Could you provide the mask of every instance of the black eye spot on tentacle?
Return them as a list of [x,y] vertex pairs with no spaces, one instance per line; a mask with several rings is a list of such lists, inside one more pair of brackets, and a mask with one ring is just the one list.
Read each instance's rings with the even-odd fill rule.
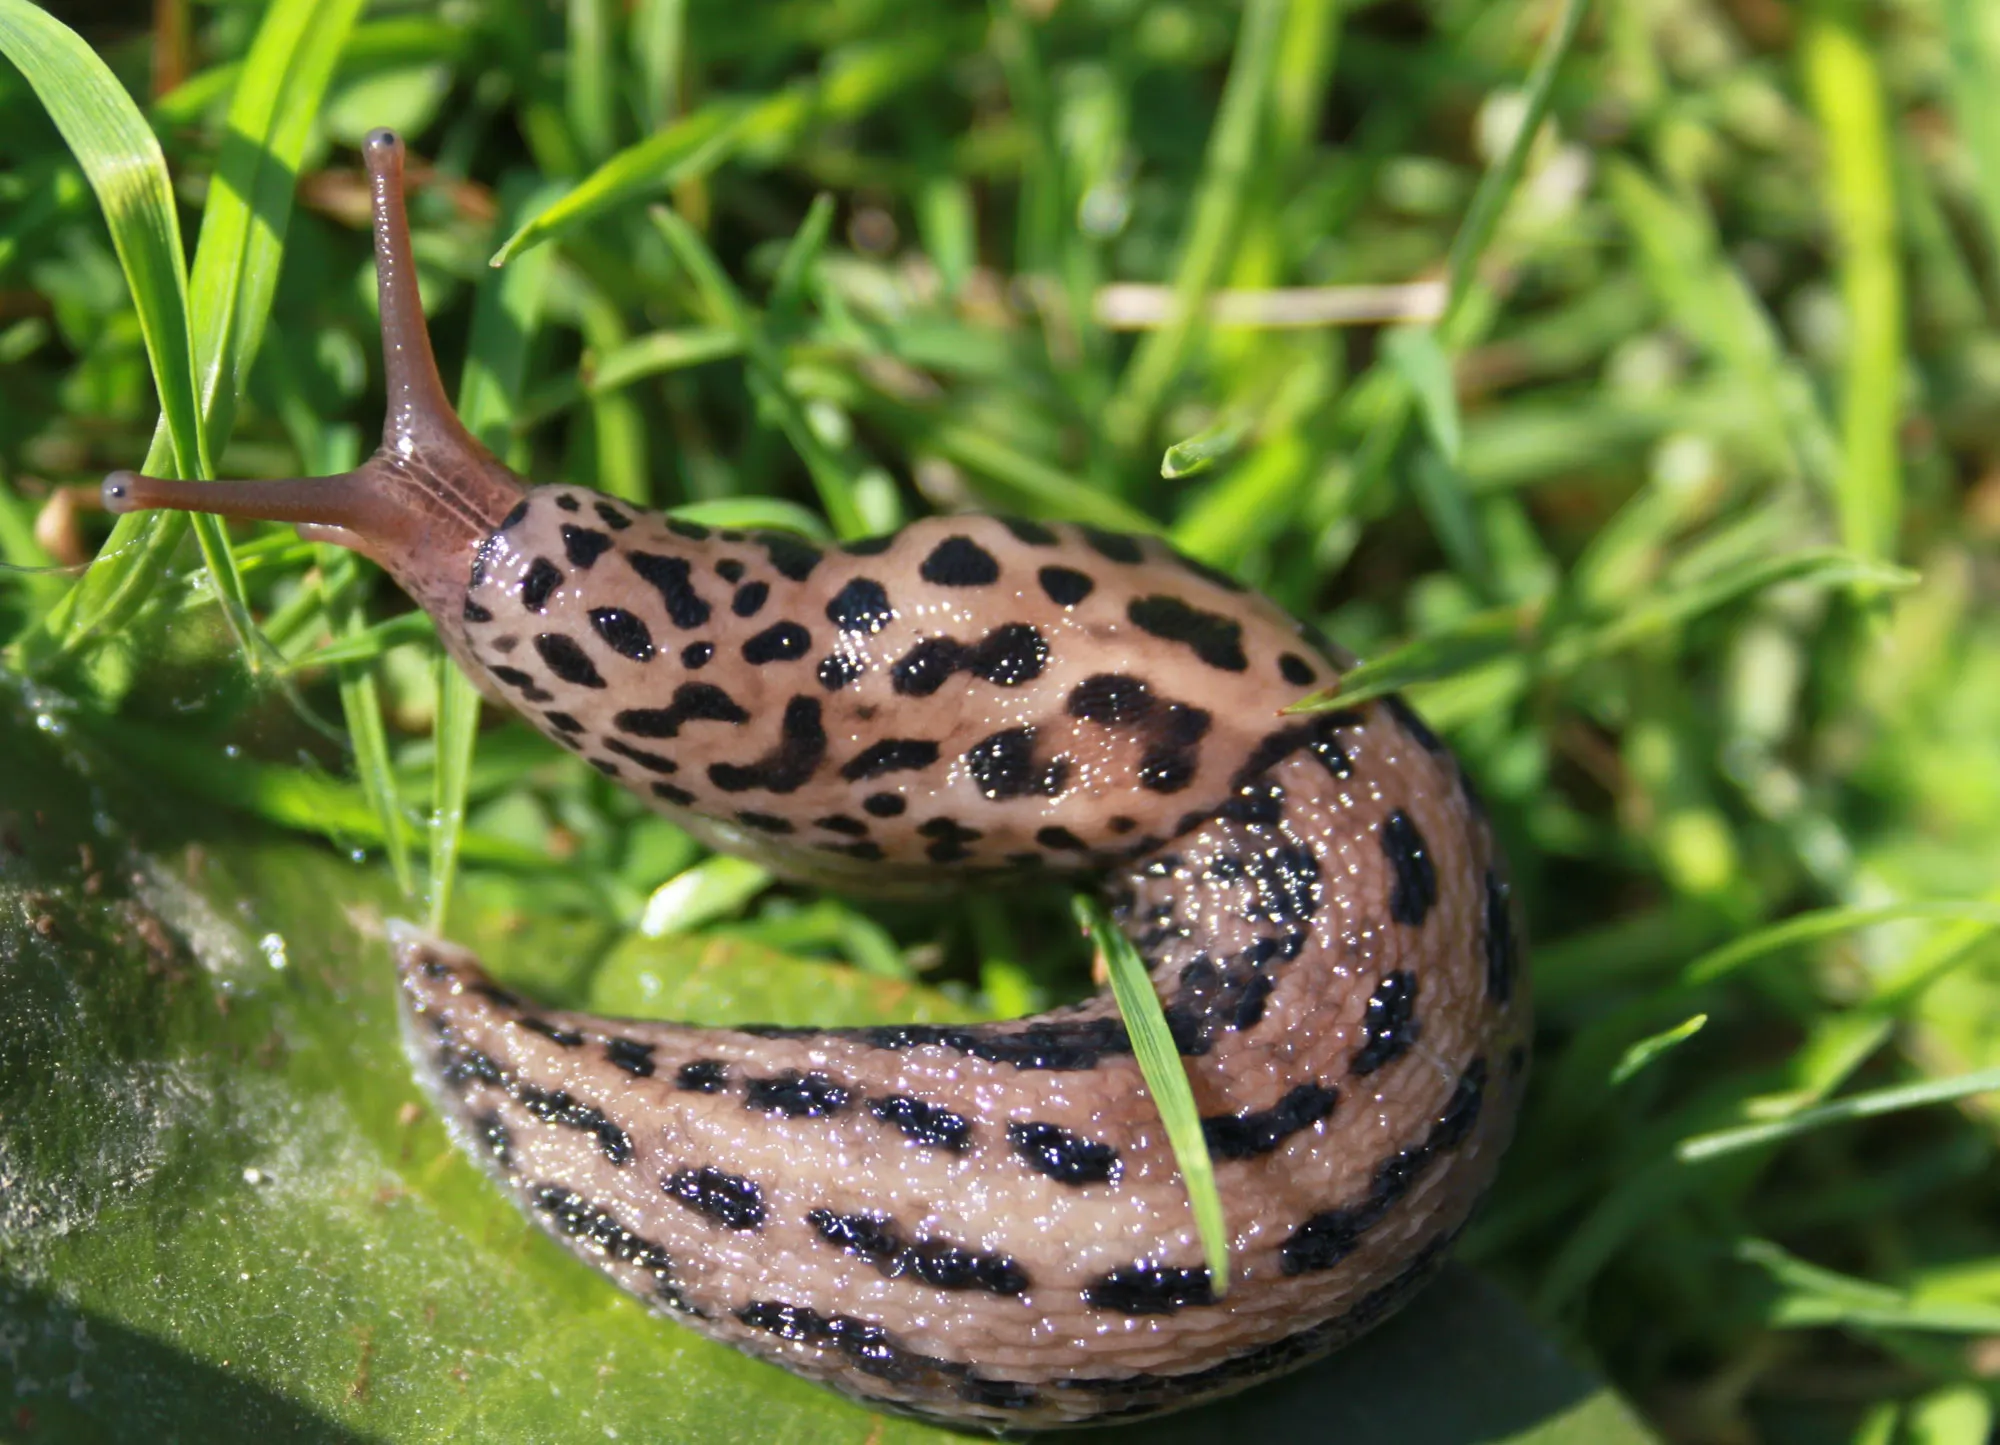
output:
[[678,771],[678,764],[673,760],[656,753],[634,747],[617,738],[604,738],[603,745],[606,749],[635,763],[646,770],[661,774],[672,774]]
[[836,814],[815,820],[815,826],[836,833],[851,837],[859,837],[866,836],[869,826],[863,821],[844,815]]
[[511,1132],[497,1112],[488,1111],[472,1119],[473,1132],[486,1153],[503,1169],[511,1172],[514,1167]]
[[1337,1089],[1310,1082],[1295,1086],[1274,1106],[1265,1110],[1247,1110],[1231,1115],[1205,1116],[1201,1123],[1210,1154],[1218,1160],[1241,1160],[1271,1153],[1293,1135],[1315,1125],[1332,1114],[1339,1100]]
[[543,633],[535,637],[533,645],[547,667],[561,680],[576,686],[600,689],[607,685],[587,655],[575,641],[565,634]]
[[718,1093],[728,1086],[727,1067],[722,1061],[712,1060],[693,1060],[680,1066],[676,1073],[676,1087],[682,1092]]
[[970,1141],[971,1125],[966,1118],[945,1108],[905,1095],[891,1095],[868,1101],[868,1108],[875,1117],[894,1126],[915,1143],[956,1153],[964,1150]]
[[607,502],[601,500],[593,502],[593,510],[605,525],[616,531],[624,531],[632,525],[632,518]]
[[544,720],[562,732],[573,734],[584,732],[584,725],[570,713],[555,710],[544,713]]
[[891,738],[877,742],[842,766],[840,775],[849,782],[876,777],[890,772],[923,769],[937,762],[940,750],[935,740]]
[[1068,567],[1049,565],[1040,569],[1038,579],[1044,592],[1053,602],[1065,607],[1075,606],[1085,600],[1094,590],[1094,581],[1089,575]]
[[1008,1125],[1008,1139],[1015,1151],[1031,1168],[1063,1184],[1077,1186],[1108,1182],[1120,1172],[1120,1161],[1116,1149],[1107,1144],[1092,1140],[1056,1124],[1044,1122],[1015,1122]]
[[644,622],[632,613],[613,607],[591,609],[589,616],[600,637],[616,652],[635,661],[648,662],[655,656],[655,649],[650,633]]
[[604,1050],[607,1062],[637,1077],[652,1077],[655,1071],[653,1055],[656,1046],[629,1038],[613,1037],[606,1040]]
[[1300,654],[1286,652],[1279,657],[1279,670],[1283,680],[1292,685],[1302,687],[1311,686],[1317,679],[1317,672]]
[[691,630],[707,623],[711,615],[710,605],[695,590],[691,581],[691,566],[685,559],[629,550],[622,555],[635,574],[659,591],[670,620],[678,629]]
[[1356,1074],[1367,1075],[1403,1056],[1421,1038],[1421,1022],[1416,1015],[1418,980],[1411,971],[1397,970],[1384,976],[1367,1003],[1363,1023],[1365,1041],[1354,1057],[1351,1067]]
[[793,660],[805,654],[811,647],[811,634],[798,623],[788,620],[776,623],[753,636],[743,644],[742,654],[746,661],[756,665]]
[[906,811],[907,803],[898,793],[878,792],[865,799],[862,804],[863,810],[874,816],[884,818],[898,816]]
[[790,819],[773,814],[754,811],[740,811],[735,814],[736,821],[745,826],[772,835],[788,834],[794,832],[794,825]]
[[1484,947],[1486,962],[1486,984],[1489,997],[1502,1005],[1509,1001],[1517,965],[1517,948],[1512,925],[1508,885],[1490,868],[1485,874]]
[[1129,619],[1146,633],[1187,646],[1205,663],[1222,671],[1239,672],[1247,670],[1248,662],[1242,648],[1242,625],[1233,619],[1193,607],[1180,598],[1167,595],[1152,595],[1131,600],[1126,610]]
[[566,1049],[578,1047],[584,1042],[584,1035],[577,1030],[563,1028],[541,1018],[533,1016],[524,1016],[515,1020],[517,1025]]
[[548,598],[562,580],[562,572],[545,558],[536,557],[531,563],[519,589],[519,597],[525,609],[539,614],[545,611]]
[[891,668],[892,686],[897,693],[904,696],[927,697],[936,693],[942,685],[963,666],[964,649],[954,638],[940,637],[920,642]]
[[1072,717],[1107,725],[1133,723],[1145,717],[1153,708],[1153,699],[1145,682],[1140,678],[1126,674],[1100,673],[1087,678],[1071,691],[1066,701],[1066,710]]
[[708,1167],[697,1169],[682,1169],[662,1181],[663,1191],[692,1210],[731,1230],[745,1231],[759,1228],[768,1216],[760,1187],[749,1179]]
[[590,1203],[582,1195],[551,1182],[531,1187],[528,1195],[534,1208],[548,1215],[560,1233],[589,1247],[593,1252],[620,1263],[631,1264],[662,1275],[671,1267],[671,1258],[663,1248],[620,1225],[608,1209]]
[[621,711],[613,719],[615,728],[632,735],[651,738],[672,738],[678,736],[681,726],[690,721],[716,721],[734,724],[746,723],[751,715],[719,687],[703,683],[684,683],[677,688],[670,706],[666,708],[632,709]]
[[610,537],[603,532],[564,523],[560,530],[567,558],[572,565],[580,569],[589,569],[612,545]]
[[1059,793],[1067,769],[1059,760],[1045,768],[1038,767],[1034,755],[1036,729],[1031,726],[1001,730],[979,741],[962,756],[973,781],[985,797],[995,801],[1035,794],[1052,797]]
[[870,578],[856,577],[847,582],[827,605],[825,615],[843,634],[872,635],[886,628],[896,616],[882,583]]
[[1392,714],[1405,731],[1431,754],[1442,754],[1446,752],[1445,745],[1413,709],[1397,694],[1389,694],[1380,699],[1382,706]]
[[764,548],[775,570],[793,582],[804,582],[820,561],[822,554],[818,549],[794,537],[780,533],[758,532],[751,539]]
[[621,1166],[631,1162],[633,1147],[626,1132],[595,1107],[581,1103],[567,1092],[545,1090],[533,1084],[515,1083],[509,1091],[528,1113],[540,1121],[573,1129],[594,1135],[600,1150],[611,1163]]
[[753,616],[762,608],[769,595],[769,585],[760,579],[743,584],[732,596],[731,609],[736,617],[745,618]]
[[1420,926],[1438,899],[1438,880],[1435,865],[1424,839],[1406,812],[1398,808],[1384,819],[1379,832],[1381,846],[1395,874],[1395,881],[1390,901],[1390,912],[1394,921],[1411,926]]
[[467,596],[463,601],[461,611],[462,620],[469,624],[479,624],[491,622],[493,618],[492,612]]
[[749,765],[714,763],[708,769],[709,780],[726,792],[739,792],[758,787],[780,795],[795,791],[809,780],[824,759],[827,742],[819,699],[800,695],[788,701],[781,725],[781,735],[778,745],[764,757]]
[[1043,670],[1049,655],[1048,645],[1038,630],[1026,624],[1015,623],[1004,625],[990,632],[971,648],[966,657],[965,666],[976,675],[999,686],[1013,687],[1036,678]]
[[1001,570],[993,556],[964,535],[953,535],[940,542],[925,559],[918,570],[923,580],[934,585],[950,587],[968,587],[989,585],[998,579]]
[[932,862],[949,863],[961,861],[971,855],[967,844],[984,836],[980,830],[965,827],[950,817],[939,817],[928,820],[917,828],[917,833],[931,840],[926,847],[926,855]]
[[1143,1261],[1109,1272],[1082,1291],[1084,1301],[1091,1306],[1130,1315],[1170,1314],[1189,1306],[1204,1306],[1216,1303],[1208,1269],[1177,1267]]
[[704,666],[712,659],[714,652],[714,644],[703,641],[688,644],[682,649],[681,656],[682,665],[691,670],[697,670]]
[[746,1081],[745,1107],[750,1110],[793,1117],[828,1118],[844,1110],[851,1098],[850,1090],[823,1073],[788,1070],[771,1078],[752,1078]]
[[1077,530],[1093,550],[1112,561],[1124,564],[1135,564],[1143,560],[1143,552],[1139,540],[1131,535],[1109,531],[1082,524]]

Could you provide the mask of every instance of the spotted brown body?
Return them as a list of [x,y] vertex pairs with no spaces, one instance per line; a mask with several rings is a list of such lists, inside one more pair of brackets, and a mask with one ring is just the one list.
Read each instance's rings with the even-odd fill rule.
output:
[[1231,1237],[1232,1289],[1216,1298],[1174,1160],[1109,996],[1034,1018],[986,1025],[832,1030],[690,1028],[547,1011],[495,985],[463,951],[409,934],[398,939],[411,1049],[457,1135],[541,1225],[621,1284],[695,1328],[876,1404],[986,1425],[1067,1425],[1174,1408],[1313,1359],[1381,1319],[1430,1274],[1488,1182],[1511,1129],[1525,1063],[1529,1012],[1501,859],[1459,768],[1418,719],[1393,699],[1292,720],[1278,710],[1346,662],[1269,604],[1152,540],[985,516],[941,518],[827,551],[785,535],[711,531],[572,486],[525,487],[458,427],[439,387],[412,286],[394,136],[369,139],[391,411],[381,452],[347,477],[271,483],[182,483],[115,474],[107,501],[279,518],[377,557],[432,614],[447,647],[485,689],[699,836],[801,879],[871,889],[1031,871],[1094,874],[1151,972],[1201,1110]]

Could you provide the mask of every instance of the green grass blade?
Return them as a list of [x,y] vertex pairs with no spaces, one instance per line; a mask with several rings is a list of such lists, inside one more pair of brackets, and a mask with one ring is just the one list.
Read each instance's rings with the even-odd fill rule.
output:
[[1456,465],[1462,442],[1462,428],[1451,364],[1434,328],[1425,326],[1391,328],[1382,338],[1382,351],[1410,389],[1432,442],[1443,458]]
[[1083,894],[1073,897],[1074,914],[1105,958],[1112,990],[1132,1043],[1137,1063],[1154,1100],[1184,1182],[1205,1255],[1213,1292],[1220,1299],[1229,1287],[1229,1238],[1198,1107],[1144,960],[1098,902]]
[[1609,1074],[1608,1081],[1613,1088],[1622,1085],[1669,1051],[1690,1039],[1708,1023],[1708,1014],[1695,1014],[1677,1025],[1634,1043],[1627,1049]]
[[1767,1322],[1777,1327],[1804,1328],[1843,1326],[1867,1329],[1900,1329],[1985,1336],[2000,1333],[2000,1305],[1970,1300],[1922,1297],[1832,1271],[1800,1259],[1768,1240],[1748,1239],[1739,1242],[1734,1252],[1737,1259],[1761,1268],[1787,1291],[1766,1314]]
[[438,764],[433,781],[426,896],[428,925],[434,933],[443,933],[462,845],[466,802],[469,791],[481,699],[474,685],[447,655],[440,653],[436,663],[437,708],[433,737]]
[[1252,423],[1247,416],[1227,416],[1199,432],[1167,447],[1162,458],[1159,472],[1162,478],[1172,480],[1196,475],[1209,469],[1233,454],[1249,432]]
[[2000,1068],[1991,1068],[1942,1079],[1935,1079],[1848,1096],[1831,1103],[1799,1111],[1781,1119],[1702,1134],[1683,1139],[1675,1147],[1675,1156],[1686,1163],[1703,1162],[1746,1150],[1782,1142],[1830,1125],[1954,1101],[1981,1093],[2000,1091]]
[[1502,607],[1479,613],[1447,631],[1415,640],[1347,671],[1335,687],[1317,692],[1284,709],[1287,714],[1310,713],[1355,705],[1417,684],[1443,679],[1522,650],[1531,639],[1536,610],[1522,607]]
[[1743,936],[1698,957],[1681,972],[1683,986],[1697,986],[1715,982],[1777,952],[1804,943],[1885,923],[1915,919],[1966,921],[2000,928],[2000,902],[1910,900],[1891,904],[1832,908],[1801,914]]
[[747,860],[717,854],[684,870],[657,888],[648,900],[637,929],[646,937],[657,938],[691,931],[703,925],[738,913],[749,901],[770,886],[774,880],[770,873]]

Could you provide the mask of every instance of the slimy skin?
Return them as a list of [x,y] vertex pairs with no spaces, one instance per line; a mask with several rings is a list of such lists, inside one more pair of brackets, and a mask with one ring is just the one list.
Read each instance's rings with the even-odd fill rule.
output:
[[1100,876],[1114,915],[1148,964],[1201,1110],[1231,1238],[1232,1287],[1215,1298],[1179,1173],[1110,997],[1004,1024],[853,1029],[703,1029],[546,1011],[494,984],[462,950],[410,934],[397,939],[411,1054],[456,1135],[543,1228],[633,1292],[696,1329],[871,1403],[961,1423],[1038,1428],[1154,1413],[1232,1391],[1321,1355],[1385,1317],[1431,1274],[1491,1178],[1520,1100],[1531,1018],[1501,857],[1467,782],[1437,739],[1396,699],[1289,720],[1278,711],[1347,662],[1270,604],[1152,540],[985,516],[937,518],[828,551],[787,536],[711,531],[572,486],[525,487],[459,428],[443,398],[416,303],[400,197],[401,143],[381,131],[369,139],[391,408],[382,451],[347,477],[271,483],[184,483],[116,474],[105,485],[114,509],[163,506],[290,520],[378,559],[433,616],[444,644],[486,691],[709,843],[829,887],[909,889],[1030,872]]

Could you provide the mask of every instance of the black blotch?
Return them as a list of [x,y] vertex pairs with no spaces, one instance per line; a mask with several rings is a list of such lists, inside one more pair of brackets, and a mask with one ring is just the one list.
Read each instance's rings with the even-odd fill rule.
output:
[[1134,624],[1151,635],[1188,646],[1205,663],[1222,671],[1239,672],[1247,670],[1248,664],[1241,643],[1241,626],[1235,620],[1193,607],[1180,598],[1167,595],[1152,595],[1131,600],[1126,613]]
[[746,618],[753,616],[763,607],[769,596],[769,585],[761,580],[754,580],[739,587],[732,597],[731,610],[737,617]]
[[821,552],[807,543],[785,534],[759,532],[752,539],[765,549],[775,570],[796,583],[805,581],[821,559]]
[[789,819],[773,814],[754,811],[740,811],[735,814],[736,821],[747,827],[770,834],[788,834],[794,831],[794,825]]
[[677,689],[668,708],[632,709],[621,711],[613,719],[615,728],[636,736],[655,738],[675,738],[684,724],[691,721],[715,721],[737,724],[748,722],[750,714],[719,687],[703,683],[683,683]]
[[966,653],[964,665],[976,675],[999,686],[1015,686],[1038,677],[1044,669],[1049,653],[1048,645],[1037,629],[1027,624],[1011,623],[992,630]]
[[950,817],[939,817],[928,820],[917,828],[917,833],[931,840],[926,846],[926,855],[931,861],[942,864],[958,862],[970,856],[967,844],[984,836],[980,830],[965,827]]
[[1013,516],[998,516],[997,520],[1019,541],[1032,546],[1054,546],[1059,542],[1057,534],[1047,527],[1037,522]]
[[501,1169],[511,1171],[514,1167],[511,1132],[497,1113],[488,1111],[471,1119],[475,1135],[485,1150]]
[[727,1087],[727,1069],[725,1064],[718,1060],[694,1060],[680,1066],[676,1073],[676,1087],[682,1092],[718,1093]]
[[702,524],[677,518],[670,517],[665,519],[665,525],[670,532],[692,541],[705,541],[711,536],[711,529]]
[[1088,845],[1073,832],[1064,827],[1056,825],[1048,825],[1039,829],[1036,834],[1036,841],[1047,849],[1063,851],[1087,851]]
[[[1244,915],[1249,921],[1288,926],[1311,919],[1319,910],[1321,898],[1318,858],[1310,849],[1296,844],[1273,845],[1235,860],[1252,885],[1253,895],[1245,904]],[[1225,858],[1218,858],[1210,870],[1225,862]]]
[[877,742],[842,766],[840,771],[842,778],[850,782],[879,776],[890,772],[922,769],[936,762],[939,756],[939,745],[931,740],[891,738]]
[[1352,763],[1338,736],[1340,729],[1359,726],[1363,720],[1358,713],[1345,709],[1316,715],[1306,722],[1278,729],[1261,739],[1235,775],[1235,784],[1240,787],[1257,779],[1271,768],[1300,750],[1309,752],[1334,779],[1345,780],[1352,776]]
[[1030,726],[1001,730],[979,741],[964,754],[964,761],[973,780],[984,796],[995,801],[1029,795],[1056,796],[1068,769],[1058,764],[1038,769],[1034,755],[1036,729]]
[[563,493],[556,496],[555,503],[559,509],[569,513],[577,513],[580,509],[580,502],[573,494]]
[[627,1133],[598,1109],[577,1100],[567,1092],[545,1090],[529,1083],[516,1083],[509,1088],[512,1095],[530,1115],[541,1121],[573,1129],[593,1135],[601,1152],[615,1165],[624,1165],[630,1162],[634,1151]]
[[616,652],[637,662],[649,662],[656,653],[647,625],[635,615],[622,609],[608,607],[592,609],[589,614],[592,623],[602,639]]
[[[1242,1030],[1259,1023],[1274,983],[1270,975],[1259,968],[1255,948],[1219,966],[1205,951],[1183,966],[1178,976],[1179,990],[1163,1012],[1178,1051],[1187,1057],[1207,1054],[1223,1029]],[[1160,929],[1159,943],[1180,933],[1169,921]]]
[[1091,526],[1083,525],[1078,528],[1085,541],[1097,552],[1108,559],[1123,564],[1135,564],[1143,560],[1143,552],[1138,539],[1130,535],[1103,530]]
[[574,734],[584,731],[584,725],[572,715],[566,712],[552,710],[544,714],[544,720],[562,732]]
[[1190,1268],[1161,1265],[1143,1261],[1110,1272],[1084,1289],[1083,1298],[1088,1305],[1131,1315],[1168,1314],[1188,1306],[1210,1305],[1216,1303],[1209,1272],[1205,1267]]
[[489,623],[494,619],[490,610],[472,600],[468,595],[463,601],[461,610],[462,620],[469,624]]
[[562,581],[562,572],[545,558],[536,557],[531,563],[519,589],[519,597],[525,609],[536,613],[544,613],[549,595]]
[[811,636],[804,627],[795,622],[787,620],[778,622],[751,637],[743,644],[742,654],[746,661],[756,665],[793,660],[803,655],[811,646]]
[[619,765],[607,759],[595,758],[584,759],[592,766],[606,776],[615,778],[621,776]]
[[712,659],[715,650],[712,642],[700,641],[688,644],[682,649],[681,660],[684,666],[690,670],[700,669]]
[[636,748],[617,738],[604,738],[603,744],[607,750],[626,758],[649,771],[662,774],[671,774],[678,771],[678,764],[673,760],[656,753]]
[[696,1212],[732,1230],[752,1230],[762,1225],[768,1215],[759,1185],[751,1180],[708,1167],[679,1170],[662,1181],[662,1191]]
[[691,807],[696,799],[692,792],[684,788],[664,782],[653,782],[650,786],[652,792],[655,796],[681,807]]
[[587,570],[613,545],[610,537],[603,532],[564,523],[560,530],[567,558],[574,567]]
[[1013,1123],[1008,1125],[1008,1139],[1015,1151],[1031,1168],[1063,1184],[1077,1186],[1107,1182],[1120,1171],[1119,1155],[1112,1146],[1088,1138],[1055,1124],[1043,1122]]
[[741,580],[746,571],[745,563],[735,558],[725,558],[715,563],[715,571],[723,580],[733,585]]
[[808,1212],[807,1221],[822,1238],[835,1246],[861,1256],[877,1260],[893,1257],[901,1246],[889,1227],[890,1221],[887,1215],[864,1213],[837,1214],[825,1208],[816,1208]]
[[693,589],[690,564],[685,559],[629,550],[623,554],[628,564],[637,575],[656,589],[661,596],[671,622],[683,631],[705,625],[711,617],[711,606]]
[[1046,595],[1059,605],[1067,607],[1079,604],[1092,593],[1095,584],[1091,577],[1084,573],[1067,567],[1051,565],[1040,569],[1038,579]]
[[1420,926],[1438,899],[1438,882],[1435,865],[1425,841],[1406,812],[1398,808],[1384,819],[1379,832],[1380,845],[1394,872],[1395,880],[1390,900],[1390,916],[1397,922],[1411,926]]
[[1409,705],[1398,694],[1388,694],[1380,700],[1384,708],[1394,716],[1400,725],[1428,751],[1434,754],[1443,754],[1446,750],[1444,743]]
[[1086,1020],[1038,1023],[1022,1028],[999,1026],[892,1025],[858,1029],[854,1036],[874,1047],[896,1050],[926,1046],[942,1046],[973,1057],[1026,1070],[1074,1071],[1095,1068],[1105,1057],[1129,1055],[1133,1048],[1123,1023],[1116,1018],[1095,1018]]
[[822,843],[815,845],[823,850],[838,853],[864,861],[879,861],[886,856],[883,849],[876,843],[864,840],[851,843]]
[[521,1027],[543,1037],[564,1048],[578,1048],[584,1041],[584,1034],[579,1031],[560,1027],[542,1018],[531,1016],[523,1016],[514,1021]]
[[607,502],[600,500],[593,503],[593,510],[605,525],[616,531],[624,531],[632,525],[632,518]]
[[808,781],[824,759],[827,743],[820,701],[800,694],[789,701],[782,719],[780,741],[772,751],[750,765],[719,763],[710,765],[707,775],[716,786],[730,793],[760,788],[779,794],[792,793]]
[[1509,1001],[1518,960],[1509,904],[1510,887],[1490,868],[1485,875],[1484,941],[1487,991],[1490,997],[1503,1005]]
[[892,687],[900,695],[922,697],[931,696],[964,665],[964,648],[953,638],[941,637],[921,641],[892,666]]
[[1137,677],[1125,674],[1101,673],[1086,678],[1071,691],[1066,702],[1066,709],[1072,717],[1107,725],[1133,723],[1145,717],[1152,708],[1154,701],[1145,682]]
[[1108,820],[1107,826],[1112,833],[1118,835],[1130,834],[1137,826],[1137,821],[1129,816],[1116,815]]
[[856,659],[841,653],[827,655],[816,667],[816,678],[827,692],[839,691],[860,676],[863,670],[862,664]]
[[750,1078],[746,1086],[745,1107],[750,1110],[796,1117],[829,1117],[843,1110],[851,1099],[850,1091],[824,1073],[787,1070],[771,1078]]
[[1025,1408],[1036,1402],[1036,1392],[1027,1385],[980,1377],[969,1366],[915,1352],[901,1345],[882,1325],[846,1315],[823,1315],[807,1306],[769,1300],[754,1300],[734,1311],[736,1319],[749,1328],[767,1332],[787,1341],[840,1352],[856,1371],[912,1389],[941,1390],[947,1384],[962,1398],[998,1408]]
[[547,1183],[529,1189],[529,1198],[534,1208],[548,1215],[560,1234],[588,1246],[593,1252],[617,1262],[632,1264],[662,1276],[671,1266],[671,1258],[663,1248],[623,1227],[608,1210],[590,1203],[582,1195],[557,1184]]
[[966,536],[954,535],[939,542],[920,565],[920,575],[925,582],[947,587],[968,587],[989,585],[998,579],[1001,571],[994,557]]
[[882,584],[872,579],[859,577],[849,581],[826,606],[825,615],[843,633],[870,635],[881,631],[894,620],[895,614]]
[[1296,653],[1286,652],[1279,657],[1279,669],[1282,677],[1287,683],[1301,687],[1309,686],[1316,681],[1317,673],[1303,657]]
[[653,1056],[655,1045],[628,1038],[613,1037],[606,1040],[604,1051],[609,1063],[637,1077],[652,1077],[656,1071]]
[[894,1126],[914,1143],[960,1153],[968,1146],[972,1126],[966,1118],[945,1108],[905,1095],[892,1095],[868,1101],[868,1108],[875,1117]]
[[851,837],[867,836],[868,825],[860,820],[845,815],[835,814],[815,820],[815,826],[836,833]]
[[441,1045],[436,1057],[436,1065],[440,1082],[457,1091],[474,1082],[492,1085],[505,1085],[506,1077],[496,1061],[482,1051],[448,1041]]
[[935,1287],[950,1290],[977,1288],[1008,1297],[1022,1293],[1029,1279],[1012,1258],[969,1250],[943,1241],[921,1239],[909,1244],[897,1237],[886,1214],[860,1212],[841,1215],[822,1207],[808,1212],[808,1223],[830,1244],[869,1260],[890,1279],[909,1274]]
[[500,532],[507,531],[526,518],[531,504],[524,499],[519,502],[508,512],[496,530]]
[[905,812],[907,805],[903,797],[897,794],[882,792],[869,795],[862,803],[863,809],[871,815],[884,818],[898,816]]
[[556,633],[542,633],[534,638],[535,649],[551,672],[564,681],[576,686],[600,689],[606,687],[605,681],[581,647],[568,635]]
[[1294,1086],[1277,1104],[1266,1110],[1247,1110],[1235,1114],[1203,1117],[1201,1125],[1212,1158],[1239,1161],[1272,1152],[1290,1136],[1327,1118],[1337,1105],[1338,1090],[1310,1082]]

